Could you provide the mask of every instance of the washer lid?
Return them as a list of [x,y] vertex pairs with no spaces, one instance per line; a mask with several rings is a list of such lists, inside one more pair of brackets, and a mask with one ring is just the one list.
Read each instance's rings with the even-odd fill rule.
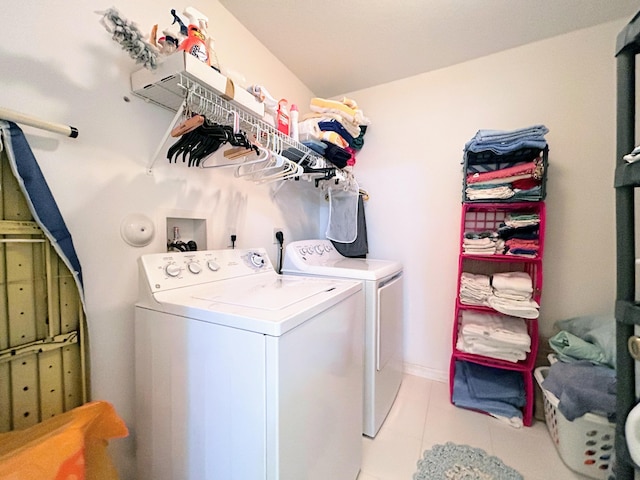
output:
[[[275,311],[284,309],[310,298],[320,293],[335,290],[336,286],[335,282],[317,281],[318,279],[303,277],[269,275],[260,278],[258,282],[253,282],[250,287],[244,282],[224,282],[213,289],[194,294],[193,298],[224,304],[249,308]],[[241,285],[233,285],[233,283],[241,283]]]
[[306,275],[318,275],[345,278],[363,280],[378,280],[402,271],[402,266],[400,263],[393,261],[342,257],[338,259],[334,258],[327,258],[315,263],[307,262],[300,258],[295,262],[288,262],[283,268],[283,272],[288,273],[302,273]]
[[361,290],[361,283],[347,280],[279,275],[274,272],[247,277],[232,279],[154,293],[155,305],[139,303],[139,307],[152,309],[179,316],[275,336],[279,336],[318,314]]

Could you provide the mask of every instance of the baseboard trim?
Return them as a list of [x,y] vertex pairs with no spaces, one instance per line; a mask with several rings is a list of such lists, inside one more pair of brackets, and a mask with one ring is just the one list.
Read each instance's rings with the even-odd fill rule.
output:
[[431,380],[447,383],[449,382],[449,372],[440,370],[433,369],[419,365],[404,362],[404,373],[421,377]]

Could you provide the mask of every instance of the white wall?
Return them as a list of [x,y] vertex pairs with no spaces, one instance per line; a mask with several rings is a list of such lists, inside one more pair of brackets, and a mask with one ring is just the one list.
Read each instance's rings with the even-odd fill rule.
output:
[[540,327],[542,336],[550,337],[554,321],[585,313],[612,313],[615,296],[615,232],[613,174],[615,162],[615,40],[625,21],[610,23],[521,47],[430,73],[347,94],[356,100],[373,122],[365,138],[365,145],[356,163],[356,176],[371,195],[367,210],[371,257],[400,259],[405,264],[406,282],[405,360],[409,371],[435,378],[447,378],[456,290],[462,173],[461,163],[464,144],[480,129],[514,129],[542,123],[549,127],[550,163],[547,191],[547,228]]
[[[165,239],[160,234],[148,248],[132,248],[119,237],[120,221],[130,213],[144,213],[156,221],[156,230],[164,230],[165,217],[195,212],[208,218],[210,234],[208,248],[223,248],[229,245],[228,227],[236,229],[239,247],[266,246],[274,262],[277,254],[271,238],[274,225],[284,228],[285,240],[318,236],[318,206],[325,199],[314,187],[305,182],[286,185],[273,199],[269,187],[234,178],[231,171],[189,169],[181,164],[170,164],[162,157],[156,161],[153,174],[147,174],[146,167],[174,114],[130,95],[130,72],[139,68],[99,23],[101,17],[94,12],[113,6],[112,2],[76,0],[50,3],[33,0],[13,3],[3,11],[2,41],[0,45],[0,106],[77,127],[80,133],[76,141],[28,127],[23,128],[71,232],[83,268],[91,350],[92,398],[110,400],[133,432],[133,307],[137,294],[137,258],[144,253],[163,251]],[[265,85],[276,98],[284,97],[304,107],[313,94],[215,1],[189,2],[210,17],[209,30],[215,37],[220,63],[246,75],[248,82]],[[116,5],[123,16],[136,22],[146,32],[156,22],[163,28],[171,24],[170,9],[185,7],[166,0],[146,0]],[[112,450],[124,478],[133,478],[133,438],[132,434],[127,440],[112,441]]]
[[[410,372],[441,379],[447,377],[455,296],[461,190],[461,163],[463,144],[482,128],[511,129],[541,123],[549,126],[550,162],[547,203],[548,220],[541,328],[547,337],[555,320],[583,313],[613,311],[615,270],[613,167],[615,147],[615,37],[625,22],[614,22],[389,84],[347,94],[356,100],[372,122],[354,172],[371,197],[366,206],[371,258],[401,259],[405,266],[405,361]],[[167,214],[198,212],[209,218],[211,235],[208,248],[226,248],[229,227],[236,229],[240,246],[267,245],[273,259],[272,226],[284,226],[286,241],[323,234],[317,211],[327,205],[309,184],[286,185],[273,200],[268,188],[233,179],[228,171],[195,171],[157,159],[152,176],[145,168],[173,114],[130,96],[129,73],[137,67],[103,29],[94,11],[110,7],[112,3],[72,0],[63,7],[34,0],[13,3],[3,15],[3,40],[0,44],[0,105],[79,127],[80,137],[75,141],[25,127],[32,148],[71,231],[84,271],[91,345],[93,397],[110,400],[129,426],[133,428],[133,305],[136,299],[137,259],[140,254],[163,250],[162,237],[144,249],[129,247],[119,236],[119,223],[128,213],[139,212],[151,216],[161,230]],[[264,84],[276,98],[285,97],[304,108],[313,94],[224,10],[217,2],[191,2],[210,17],[210,31],[215,37],[220,62],[246,75],[248,82]],[[146,0],[119,6],[121,13],[147,31],[153,23],[169,26],[172,2]],[[133,478],[133,440],[112,441],[112,450],[124,478]]]

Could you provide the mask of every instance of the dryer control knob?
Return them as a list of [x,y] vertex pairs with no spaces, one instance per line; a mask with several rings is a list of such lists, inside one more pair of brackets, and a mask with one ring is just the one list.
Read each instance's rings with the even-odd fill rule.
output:
[[212,260],[208,260],[207,262],[207,266],[210,270],[215,272],[216,271],[220,269],[220,267],[217,263]]
[[165,272],[171,277],[177,277],[180,273],[181,272],[181,268],[177,265],[173,263],[166,265],[165,270]]
[[265,265],[265,261],[263,257],[260,254],[256,253],[252,253],[250,256],[250,260],[252,265],[258,268],[260,268],[264,266]]
[[202,271],[202,267],[198,263],[194,262],[190,262],[187,266],[188,266],[189,271],[194,274],[198,274]]

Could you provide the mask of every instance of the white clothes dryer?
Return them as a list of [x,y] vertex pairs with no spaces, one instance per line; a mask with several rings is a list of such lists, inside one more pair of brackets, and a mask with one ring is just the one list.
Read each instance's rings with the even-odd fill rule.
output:
[[255,479],[272,480],[329,479],[356,480],[363,455],[361,434],[363,353],[363,293],[361,283],[356,281],[277,275],[263,249],[231,250],[146,254],[139,259],[140,291],[135,310],[136,436],[138,475],[139,480],[240,480]]
[[364,346],[365,352],[363,400],[364,404],[362,433],[370,437],[375,437],[393,405],[402,381],[403,371],[403,268],[400,263],[393,261],[343,257],[329,240],[316,239],[290,242],[286,247],[282,273],[358,280],[363,284],[365,309],[365,327]]

